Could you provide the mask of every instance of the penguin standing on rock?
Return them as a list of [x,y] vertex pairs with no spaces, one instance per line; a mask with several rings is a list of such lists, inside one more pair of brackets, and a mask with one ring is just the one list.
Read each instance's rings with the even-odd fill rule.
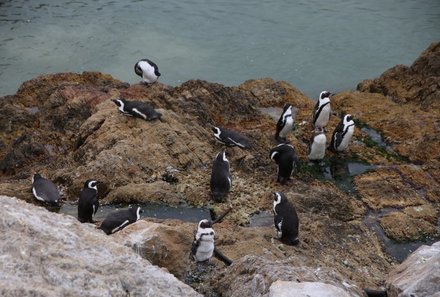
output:
[[127,209],[117,210],[109,214],[104,220],[99,228],[103,230],[107,235],[114,233],[135,222],[140,219],[140,214],[143,212],[139,206],[137,207],[130,207]]
[[42,177],[39,173],[35,173],[32,178],[32,191],[33,195],[37,200],[48,203],[53,205],[57,205],[60,199],[60,194],[57,188],[53,182],[49,180]]
[[331,113],[330,99],[331,93],[327,91],[322,91],[320,94],[319,98],[315,106],[312,117],[312,121],[313,127],[325,127],[327,124],[329,120]]
[[96,213],[99,207],[99,202],[97,198],[97,181],[90,179],[85,182],[83,189],[80,194],[78,205],[78,218],[81,223],[87,222],[90,223],[94,223],[92,218]]
[[210,260],[213,255],[214,251],[214,241],[215,233],[212,227],[212,221],[204,219],[199,222],[192,246],[191,253],[193,257],[196,262],[202,262]]
[[297,158],[294,149],[292,145],[283,143],[278,145],[270,150],[270,158],[275,161],[278,166],[278,173],[277,182],[278,182],[284,185],[287,182],[297,166],[298,159]]
[[340,122],[334,131],[332,137],[330,145],[330,149],[337,152],[345,151],[348,147],[348,145],[352,137],[354,132],[355,124],[353,118],[350,114],[345,114],[342,118]]
[[118,99],[112,99],[112,101],[118,106],[118,110],[124,115],[137,117],[143,119],[147,121],[151,121],[157,119],[161,119],[162,114],[156,111],[152,106],[147,103],[140,101],[133,100],[129,101],[125,99],[122,98]]
[[326,149],[326,137],[324,133],[324,129],[320,127],[316,127],[314,133],[311,138],[308,148],[308,154],[307,156],[310,161],[320,161],[324,158]]
[[283,111],[277,123],[276,130],[275,139],[280,142],[284,142],[286,141],[286,137],[288,133],[292,131],[293,127],[292,106],[291,104],[285,104]]
[[280,192],[276,192],[272,194],[274,199],[273,205],[274,217],[274,223],[277,235],[278,238],[284,243],[290,245],[297,245],[299,242],[298,237],[299,221],[297,213],[295,209],[284,194]]
[[232,147],[236,146],[242,149],[247,149],[251,147],[249,139],[248,139],[237,132],[223,128],[214,126],[212,129],[213,130],[215,139],[219,142],[226,145],[227,146]]
[[156,82],[161,75],[159,71],[158,67],[155,63],[148,59],[141,59],[135,64],[134,69],[135,73],[139,76],[142,77],[142,82],[147,85],[150,85]]
[[232,184],[230,173],[229,162],[226,156],[225,151],[221,151],[223,152],[218,153],[213,163],[210,183],[210,187],[213,200],[216,202],[223,202],[225,198],[228,194],[231,188]]

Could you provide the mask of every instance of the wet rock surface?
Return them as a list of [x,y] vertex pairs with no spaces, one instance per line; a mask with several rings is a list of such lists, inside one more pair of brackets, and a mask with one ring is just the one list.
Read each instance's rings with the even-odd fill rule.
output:
[[201,296],[192,289],[175,278],[175,277],[156,266],[152,265],[130,249],[116,242],[92,225],[88,224],[80,224],[75,218],[50,212],[43,208],[34,206],[17,199],[4,196],[0,196],[0,214],[1,242],[0,247],[2,258],[0,265],[1,274],[0,281],[0,296],[7,296],[189,296]]
[[[31,203],[38,204],[32,196],[30,177],[35,172],[39,172],[58,186],[65,201],[75,204],[85,180],[91,178],[99,180],[99,197],[102,204],[159,202],[175,206],[182,205],[210,208],[215,218],[231,205],[234,210],[216,227],[218,247],[239,264],[246,257],[258,256],[275,270],[277,260],[289,267],[327,268],[357,288],[382,286],[388,272],[396,262],[384,252],[380,239],[399,241],[435,240],[439,235],[438,223],[440,196],[440,125],[437,104],[430,94],[437,94],[439,85],[435,83],[439,46],[432,46],[407,70],[398,67],[392,71],[392,84],[386,73],[375,81],[363,82],[362,92],[341,92],[332,98],[333,115],[327,127],[327,141],[339,121],[338,114],[351,113],[356,121],[356,129],[348,151],[340,154],[327,152],[323,164],[307,164],[307,148],[311,134],[311,114],[315,102],[287,83],[267,79],[249,80],[234,88],[199,80],[192,80],[174,88],[158,83],[148,87],[140,84],[130,85],[120,82],[105,74],[88,72],[81,74],[67,73],[41,76],[24,83],[15,95],[0,98],[0,110],[4,116],[0,120],[0,193],[14,196]],[[195,225],[173,221],[160,221],[164,226],[142,221],[113,236],[121,243],[139,250],[142,256],[172,272],[182,280],[188,278],[187,257],[179,262],[178,250],[187,250]],[[251,140],[252,149],[226,148],[231,167],[232,189],[227,202],[217,204],[210,200],[209,181],[213,157],[225,147],[215,142],[211,128],[213,124],[237,131]],[[298,171],[286,185],[276,184],[277,165],[268,157],[269,150],[277,144],[274,140],[276,117],[273,113],[286,103],[292,104],[296,110],[294,131],[288,137],[300,160]],[[275,239],[272,225],[248,228],[251,214],[272,212],[272,201],[270,193],[281,190],[296,208],[300,220],[299,247],[284,246]],[[207,275],[216,277],[217,283],[208,278],[190,284],[209,297],[222,294],[228,283],[234,284],[233,277],[253,279],[258,271],[250,267],[243,270],[223,267],[222,263],[215,261]],[[162,120],[148,122],[120,114],[111,100],[121,97],[148,102],[162,114]],[[269,294],[270,285],[279,279],[262,276],[241,289],[251,291],[251,285],[265,284],[261,294]],[[374,225],[382,231],[380,237],[370,224],[365,223],[365,217],[374,220]],[[424,82],[431,89],[427,92],[422,91]],[[163,252],[152,256],[154,247]],[[353,164],[364,164],[357,169],[353,169]],[[324,281],[312,278],[304,281]]]

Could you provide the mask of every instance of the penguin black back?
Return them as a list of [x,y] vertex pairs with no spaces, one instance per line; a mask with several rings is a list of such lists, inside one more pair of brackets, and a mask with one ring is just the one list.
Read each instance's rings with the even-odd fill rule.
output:
[[140,214],[143,212],[140,207],[130,207],[127,209],[117,210],[109,214],[104,220],[101,224],[100,228],[108,235],[116,232],[135,222],[140,219]]
[[83,223],[85,222],[94,223],[92,218],[96,213],[99,207],[99,202],[97,198],[97,181],[90,179],[84,183],[84,186],[80,194],[78,205],[78,217],[79,221]]
[[118,110],[122,113],[126,115],[137,117],[145,120],[150,121],[161,118],[162,114],[156,111],[153,106],[147,103],[142,101],[132,100],[127,100],[123,98],[118,99],[112,99],[112,101],[118,106]]
[[217,141],[227,146],[232,147],[236,146],[242,149],[247,149],[251,148],[251,145],[249,139],[237,132],[225,128],[219,127],[214,127],[216,126],[212,127],[212,131],[214,132],[214,136]]
[[297,245],[299,242],[298,237],[299,221],[297,213],[295,209],[284,194],[280,192],[274,192],[273,195],[274,203],[273,201],[274,219],[274,223],[277,234],[280,240],[284,243],[290,245]]
[[215,202],[223,202],[226,197],[231,189],[232,183],[230,175],[229,161],[226,157],[225,151],[221,151],[223,152],[218,153],[216,157],[213,162],[212,171],[210,182],[210,186],[211,192],[212,197]]
[[277,181],[282,184],[284,184],[287,182],[297,166],[298,160],[296,156],[295,151],[292,145],[283,143],[278,145],[270,150],[270,158],[275,161],[278,166],[278,174]]
[[53,205],[57,205],[60,199],[60,194],[57,188],[53,182],[49,180],[42,177],[39,173],[35,173],[32,178],[32,189],[33,195],[37,200],[48,203]]

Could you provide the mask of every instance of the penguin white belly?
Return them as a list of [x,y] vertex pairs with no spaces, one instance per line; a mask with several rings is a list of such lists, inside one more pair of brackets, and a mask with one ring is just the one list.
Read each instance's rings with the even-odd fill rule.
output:
[[154,72],[154,67],[151,66],[151,65],[144,61],[140,61],[142,62],[139,62],[139,66],[142,70],[142,77],[145,82],[150,83],[154,83],[157,79],[157,77]]
[[338,151],[342,151],[346,150],[354,132],[354,126],[350,126],[348,129],[347,133],[344,136],[342,140],[340,145],[337,148]]
[[214,239],[213,237],[211,238],[203,238],[200,242],[196,252],[196,260],[200,262],[208,260],[212,257],[214,249]]
[[292,131],[293,127],[293,119],[290,115],[289,117],[287,117],[285,125],[281,130],[279,134],[281,138],[282,137],[286,137],[289,132]]
[[315,123],[315,127],[325,127],[329,121],[331,110],[330,104],[328,104],[324,106],[319,115]]
[[313,142],[311,146],[310,154],[308,155],[308,159],[311,160],[321,160],[323,159],[325,155],[326,145],[326,135],[322,134],[315,137]]

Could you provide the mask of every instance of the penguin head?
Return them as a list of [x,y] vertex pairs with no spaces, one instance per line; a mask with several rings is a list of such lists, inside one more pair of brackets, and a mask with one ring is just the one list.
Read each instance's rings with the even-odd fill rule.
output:
[[212,131],[213,131],[215,136],[218,137],[220,137],[221,131],[219,127],[214,126],[212,127]]
[[97,191],[97,186],[98,182],[97,181],[92,179],[88,179],[84,184],[84,188],[96,189],[95,190]]
[[32,177],[32,183],[34,183],[34,181],[35,181],[42,178],[42,177],[39,173],[35,173]]
[[219,152],[216,157],[216,161],[224,162],[228,162],[229,164],[229,162],[226,156],[226,151],[222,150],[224,151]]
[[353,116],[351,114],[347,114],[345,115],[344,115],[343,119],[343,123],[345,124],[349,124],[351,122],[355,123],[353,121]]
[[157,66],[154,67],[154,72],[157,77],[160,77],[161,75],[161,73],[159,71]]
[[140,206],[133,206],[129,208],[129,210],[131,213],[135,213],[136,215],[136,221],[140,219],[141,215],[144,211],[142,210]]
[[122,98],[118,99],[112,99],[111,101],[115,103],[119,108],[119,109],[123,109],[126,102],[126,100]]
[[325,132],[323,127],[321,127],[317,126],[316,128],[315,126],[314,132],[314,136],[321,135],[319,134],[324,134]]
[[288,103],[286,103],[283,108],[283,113],[284,113],[289,110],[291,111],[292,107],[292,105]]
[[330,92],[326,91],[322,91],[320,94],[319,99],[321,100],[326,98],[330,98],[330,97],[332,94]]
[[212,228],[212,221],[207,219],[204,219],[199,222],[198,227],[199,229]]

